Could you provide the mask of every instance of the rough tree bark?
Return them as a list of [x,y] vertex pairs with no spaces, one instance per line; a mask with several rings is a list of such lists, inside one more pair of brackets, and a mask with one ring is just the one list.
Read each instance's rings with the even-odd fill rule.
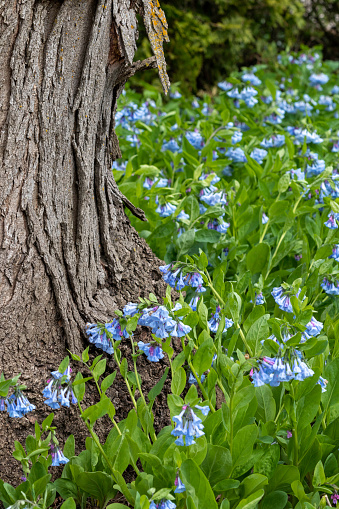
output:
[[[159,295],[163,289],[157,269],[158,261],[142,239],[134,231],[124,213],[124,205],[142,218],[142,211],[135,209],[119,191],[110,171],[112,161],[120,156],[118,141],[114,131],[114,118],[117,101],[127,79],[140,69],[157,67],[165,89],[169,85],[162,53],[162,40],[166,38],[166,22],[157,0],[0,0],[0,368],[8,377],[20,372],[30,388],[36,383],[36,389],[28,393],[35,404],[49,369],[54,369],[68,349],[80,351],[86,322],[110,320],[114,310],[130,300],[134,301],[152,291]],[[13,466],[9,458],[14,439],[30,431],[35,417],[22,418],[18,423],[3,413],[0,417],[0,439],[1,459],[6,460],[0,467],[0,479],[9,480]],[[142,62],[133,63],[137,37],[137,13],[143,17],[155,56]]]

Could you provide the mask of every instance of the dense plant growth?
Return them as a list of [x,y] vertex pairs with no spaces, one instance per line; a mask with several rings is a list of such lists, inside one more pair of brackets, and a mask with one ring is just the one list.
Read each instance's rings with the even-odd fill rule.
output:
[[[140,509],[215,509],[328,508],[337,505],[339,473],[339,303],[339,206],[338,165],[339,137],[337,63],[322,61],[319,54],[281,55],[276,68],[260,67],[238,74],[219,84],[220,94],[213,100],[184,99],[176,91],[166,105],[150,86],[142,97],[130,90],[124,96],[117,118],[124,159],[114,163],[114,175],[123,193],[146,212],[147,223],[130,216],[134,226],[166,264],[159,269],[168,286],[163,303],[153,295],[112,312],[112,322],[87,325],[88,342],[105,352],[90,360],[89,347],[81,354],[66,358],[52,375],[43,392],[46,404],[55,412],[66,411],[71,404],[77,405],[88,432],[85,450],[76,456],[73,436],[60,448],[52,414],[35,428],[35,436],[28,436],[25,446],[16,441],[14,456],[23,466],[23,482],[16,488],[0,480],[0,498],[6,507],[51,507],[58,492],[64,501],[62,509],[85,508],[89,500],[101,509],[121,509],[127,505]],[[17,418],[34,410],[17,379],[0,380],[0,409]],[[127,418],[121,421],[108,394],[119,370],[126,384],[132,406]],[[146,395],[138,368],[139,355],[164,364],[163,377]],[[169,375],[172,391],[166,396],[171,418],[156,432],[152,408]],[[107,414],[113,426],[102,444],[95,432],[95,423]],[[97,385],[98,403],[85,408],[83,401],[87,382]],[[50,466],[65,464],[61,478],[51,483]],[[148,332],[148,342],[133,340],[137,326]],[[130,343],[133,371],[119,345]],[[118,371],[106,373],[106,356],[113,356]],[[132,483],[123,478],[127,469],[134,471]],[[125,503],[111,502],[120,493]],[[178,291],[178,300],[173,302],[172,288]]]

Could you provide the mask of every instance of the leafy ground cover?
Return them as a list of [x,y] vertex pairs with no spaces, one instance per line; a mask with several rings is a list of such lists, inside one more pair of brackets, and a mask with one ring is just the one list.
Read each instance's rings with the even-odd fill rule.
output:
[[[60,450],[52,413],[27,439],[25,446],[16,441],[14,456],[23,466],[23,483],[16,488],[0,480],[0,498],[6,507],[51,507],[57,494],[64,500],[62,509],[85,508],[88,501],[102,509],[142,508],[181,509],[241,509],[328,508],[337,505],[339,473],[338,457],[339,437],[339,270],[339,185],[338,176],[339,122],[338,63],[322,61],[319,53],[296,55],[282,54],[274,67],[258,67],[233,75],[219,86],[219,96],[184,99],[177,90],[167,103],[149,86],[142,97],[129,89],[123,97],[117,119],[124,159],[115,162],[113,172],[122,192],[147,215],[147,223],[131,216],[131,222],[165,264],[159,269],[169,288],[162,303],[153,295],[115,311],[115,318],[107,324],[87,324],[88,341],[105,352],[90,362],[87,348],[80,357],[72,353],[72,371],[67,357],[53,374],[43,393],[52,411],[63,411],[72,404],[77,405],[88,431],[86,449],[76,456],[73,435]],[[0,384],[0,408],[13,419],[34,410],[17,379],[2,380]],[[128,418],[121,421],[108,394],[117,373],[106,373],[106,356],[113,356],[127,387],[132,405]],[[138,356],[145,355],[150,363],[168,361],[160,380],[146,395],[138,368]],[[171,419],[158,434],[154,429],[152,408],[169,375],[172,389],[167,398]],[[104,444],[95,433],[95,423],[107,414],[113,426]],[[86,385],[91,379],[97,385],[98,403],[86,408],[83,402]],[[120,348],[121,343],[130,342],[134,369],[130,370]],[[149,342],[134,342],[133,333],[139,326],[148,331]],[[51,483],[50,466],[65,465],[61,478]],[[123,474],[132,469],[134,481],[126,482]],[[176,303],[171,300],[172,287],[181,295]]]

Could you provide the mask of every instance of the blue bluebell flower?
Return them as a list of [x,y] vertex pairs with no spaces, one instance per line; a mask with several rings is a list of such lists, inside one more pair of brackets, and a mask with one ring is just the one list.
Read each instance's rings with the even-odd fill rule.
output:
[[[216,333],[221,319],[220,314],[220,310],[222,309],[218,305],[214,314],[213,313],[211,318],[208,322],[208,326],[211,332]],[[231,319],[225,318],[225,326],[223,332],[226,332],[228,328],[232,327],[234,323]]]
[[241,95],[238,89],[239,88],[236,88],[231,90],[226,94],[231,98],[236,99],[240,99]]
[[339,94],[339,86],[337,85],[336,85],[332,88],[331,93],[331,94],[336,95],[334,94]]
[[20,389],[16,387],[14,393],[10,396],[6,398],[7,412],[8,410],[9,417],[14,418],[20,418],[27,414],[27,413],[32,411],[36,408],[35,405],[31,404],[27,398]]
[[329,76],[323,73],[317,73],[319,74],[314,73],[313,72],[309,78],[309,79],[311,86],[321,85],[326,84],[329,80]]
[[52,461],[52,466],[59,466],[63,464],[69,463],[69,459],[65,457],[63,453],[57,445],[52,443],[50,447],[51,451]]
[[[291,306],[290,300],[290,296],[292,295],[290,291],[286,291],[284,288],[280,287],[274,287],[271,293],[275,301],[279,306],[280,309],[287,312],[292,313],[293,311],[292,304]],[[301,290],[299,289],[295,295],[297,298],[299,295]]]
[[226,157],[234,161],[235,162],[246,162],[247,160],[246,156],[244,152],[241,148],[237,147],[238,148],[229,148],[226,153]]
[[242,140],[243,134],[241,131],[235,131],[233,135],[232,136],[231,141],[233,145],[238,143]]
[[267,156],[268,152],[264,149],[255,148],[251,153],[250,156],[252,158],[259,164],[262,164],[264,158]]
[[169,500],[165,499],[164,499],[157,503],[156,503],[153,501],[151,501],[149,508],[150,509],[176,509],[176,504]]
[[87,323],[86,328],[86,332],[89,337],[88,338],[89,342],[93,344],[107,353],[112,354],[114,353],[113,343],[113,339],[118,340],[122,339],[121,327],[118,321],[115,318],[112,323],[108,323],[100,325],[93,323]]
[[221,90],[226,91],[230,90],[233,86],[232,84],[226,81],[222,81],[224,82],[220,82],[219,81],[218,86]]
[[165,203],[167,204],[161,205],[159,204],[157,208],[156,207],[156,211],[160,216],[161,217],[168,217],[172,215],[175,211],[177,207],[174,205],[170,203]]
[[183,211],[182,209],[179,214],[176,217],[177,220],[190,220],[190,218],[189,214],[185,213],[184,209]]
[[[195,376],[191,371],[188,379],[188,383],[191,385],[198,385],[197,380]],[[200,377],[200,382],[203,383],[206,377],[203,373]],[[200,375],[198,374],[197,374],[198,376]]]
[[190,300],[189,305],[193,311],[196,311],[198,303],[198,301],[200,297],[199,295],[196,295]]
[[176,92],[170,93],[170,97],[173,99],[180,99],[182,96],[180,92],[178,91],[174,91]]
[[302,171],[301,168],[297,168],[299,169],[291,169],[290,172],[291,178],[295,180],[305,180],[305,172]]
[[265,303],[265,298],[263,296],[262,292],[258,293],[260,294],[255,294],[255,305],[261,305]]
[[262,215],[262,224],[266,224],[269,220],[268,216],[263,212]]
[[164,151],[168,150],[172,152],[181,152],[180,146],[179,146],[177,141],[174,139],[172,139],[167,142],[164,141],[162,147],[162,151]]
[[185,486],[182,482],[178,473],[177,473],[174,484],[175,484],[176,488],[174,491],[174,493],[181,493],[186,491],[186,487]]
[[243,82],[249,82],[254,86],[258,86],[262,83],[260,79],[251,71],[251,72],[244,73],[241,78]]
[[164,357],[164,354],[160,346],[156,344],[154,346],[149,343],[144,343],[141,341],[139,341],[138,344],[139,349],[144,352],[148,360],[152,362],[157,362]]
[[[194,444],[195,442],[194,438],[198,438],[204,435],[203,428],[202,420],[195,414],[192,408],[188,405],[184,405],[181,412],[178,416],[174,416],[173,419],[175,426],[171,433],[174,436],[179,437],[175,440],[175,444],[181,446],[185,445],[188,446]],[[203,415],[207,415],[209,411],[209,407],[198,407],[203,413]]]
[[339,213],[336,213],[332,211],[328,214],[328,220],[323,224],[327,227],[331,229],[337,229],[338,227],[337,221],[339,220]]
[[124,317],[131,317],[140,312],[139,307],[138,309],[139,304],[130,302],[124,306],[123,311]]
[[303,335],[307,340],[311,337],[315,337],[320,334],[320,333],[323,328],[323,324],[314,317],[312,317],[310,321],[306,326],[306,330],[303,334]]
[[204,146],[204,142],[203,138],[199,132],[195,131],[191,132],[192,131],[187,131],[185,134],[185,136],[191,145],[198,150],[199,150]]
[[313,164],[307,164],[306,169],[307,175],[308,177],[320,175],[318,174],[322,173],[325,169],[325,161],[323,160],[319,160],[319,157],[317,153],[310,152],[308,156],[308,160]]
[[230,225],[230,223],[228,223],[222,220],[214,219],[213,220],[208,222],[207,227],[208,229],[212,229],[221,233],[226,233]]
[[0,399],[0,411],[6,411],[5,402],[5,400],[2,396]]
[[313,134],[306,129],[299,128],[295,128],[294,131],[295,140],[294,141],[295,144],[302,144],[306,139],[306,143],[308,143],[319,144],[323,142],[323,140],[314,130]]
[[339,295],[339,281],[337,280],[334,282],[325,277],[320,285],[327,294],[332,295]]
[[329,258],[333,258],[334,259],[338,262],[339,262],[339,245],[337,244],[335,244],[332,249],[332,253],[329,257]]
[[281,147],[282,146],[285,144],[285,137],[286,136],[282,135],[277,134],[279,135],[272,135],[271,138],[267,139],[264,139],[260,144],[260,146],[266,149],[269,148]]
[[275,112],[265,117],[264,121],[264,125],[268,124],[266,123],[271,123],[275,125],[281,124],[283,119],[284,119],[285,113],[285,112],[283,109],[279,108],[277,108]]
[[221,191],[219,192],[207,192],[207,189],[204,189],[203,192],[200,197],[200,200],[204,201],[207,205],[212,206],[219,204],[222,205],[226,205],[227,203],[227,198],[225,193]]
[[326,106],[326,111],[328,111],[330,112],[335,110],[336,108],[336,104],[333,100],[331,96],[329,96],[321,95],[318,100],[318,104],[324,106]]
[[185,336],[186,335],[192,330],[190,326],[186,325],[181,322],[176,322],[176,324],[170,334],[172,337],[176,337],[180,338]]
[[123,161],[120,163],[117,162],[119,161],[114,161],[112,165],[112,169],[116,169],[114,170],[119,171],[125,172],[126,171],[127,161]]

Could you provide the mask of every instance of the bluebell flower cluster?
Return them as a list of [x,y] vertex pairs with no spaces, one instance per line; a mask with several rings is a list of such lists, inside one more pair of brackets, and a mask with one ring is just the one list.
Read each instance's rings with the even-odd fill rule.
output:
[[267,156],[268,152],[264,149],[256,148],[251,152],[250,157],[252,158],[261,165],[264,159]]
[[[220,310],[222,309],[218,305],[214,314],[213,313],[211,318],[208,322],[208,326],[211,332],[216,333],[221,319],[220,314]],[[231,319],[225,318],[225,326],[223,332],[226,332],[228,328],[231,328],[234,324],[234,323]]]
[[339,262],[339,245],[337,244],[336,243],[333,247],[332,252],[332,254],[328,257],[331,258],[335,259],[335,261]]
[[187,131],[185,134],[185,136],[191,145],[198,150],[202,150],[201,149],[204,145],[204,140],[200,133],[198,131],[190,132],[192,131]]
[[[280,309],[287,312],[292,313],[293,311],[292,305],[290,301],[291,292],[284,289],[285,288],[279,287],[274,287],[271,293],[275,301],[278,305]],[[300,294],[300,290],[299,289],[296,294],[294,294],[297,298]]]
[[157,503],[156,503],[153,501],[150,502],[149,509],[174,509],[176,508],[176,504],[170,500],[164,499]]
[[145,354],[148,360],[152,362],[157,362],[163,358],[164,354],[161,348],[158,344],[153,345],[149,343],[144,343],[140,340],[138,343],[139,350],[143,351]]
[[[181,446],[189,446],[195,443],[195,439],[200,437],[204,435],[203,428],[202,420],[195,414],[192,408],[188,405],[183,405],[182,410],[178,416],[174,416],[173,419],[175,426],[171,433],[173,436],[178,437],[175,441],[175,444]],[[207,405],[203,407],[196,405],[195,408],[201,411],[203,415],[207,415],[210,409]]]
[[71,368],[68,366],[65,372],[61,373],[58,371],[52,371],[52,379],[48,380],[47,385],[42,392],[43,396],[48,399],[44,401],[46,405],[53,409],[57,409],[61,406],[69,408],[71,403],[75,405],[78,401],[73,391],[70,376],[71,372]]
[[330,229],[336,229],[338,228],[338,224],[337,222],[339,219],[339,213],[336,213],[332,211],[328,214],[328,220],[323,224]]
[[53,443],[50,445],[52,460],[52,466],[58,466],[63,465],[69,462],[69,459],[65,457],[63,453],[60,449],[57,444]]
[[112,322],[102,324],[88,323],[86,326],[86,332],[88,336],[89,341],[97,347],[109,354],[114,354],[114,341],[120,340],[129,336],[126,330],[122,331],[120,323],[117,319],[113,319]]
[[285,143],[285,136],[283,135],[277,134],[279,135],[273,135],[268,139],[265,138],[260,144],[260,146],[266,149],[269,148],[275,148],[283,146]]
[[313,370],[309,368],[305,362],[302,359],[300,352],[295,349],[293,359],[281,357],[272,358],[266,357],[258,361],[259,368],[253,369],[250,374],[252,378],[252,382],[255,387],[258,387],[267,384],[273,387],[279,386],[283,382],[288,382],[294,379],[300,381],[302,381],[314,374]]
[[6,398],[0,398],[0,411],[5,411],[7,406],[7,410],[9,417],[14,418],[20,418],[32,411],[36,409],[35,405],[31,404],[20,388],[15,386],[14,393]]
[[173,264],[169,264],[164,266],[160,266],[159,268],[162,274],[164,281],[172,287],[178,290],[182,290],[185,286],[189,286],[195,289],[196,292],[200,293],[206,291],[206,288],[202,285],[204,284],[202,276],[198,273],[188,273],[184,275],[182,269],[178,268],[173,270]]
[[339,281],[335,279],[336,280],[332,280],[326,277],[325,277],[320,285],[325,292],[326,293],[330,295],[339,295]]

